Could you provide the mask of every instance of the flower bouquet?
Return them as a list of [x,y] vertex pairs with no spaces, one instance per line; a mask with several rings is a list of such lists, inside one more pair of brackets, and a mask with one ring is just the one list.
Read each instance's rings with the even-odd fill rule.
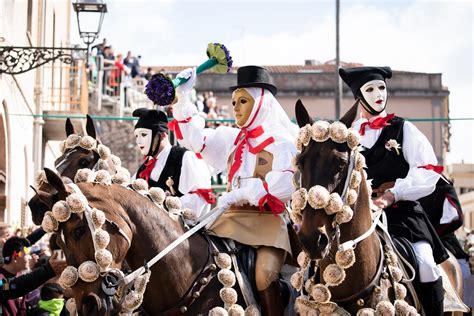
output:
[[[148,97],[154,104],[163,106],[171,104],[175,98],[176,88],[187,81],[190,78],[179,78],[171,79],[164,74],[159,73],[152,76],[146,87],[145,92]],[[218,73],[226,73],[231,69],[233,61],[229,51],[223,44],[215,43],[209,43],[206,52],[209,59],[197,67],[196,72],[198,74],[212,68]]]

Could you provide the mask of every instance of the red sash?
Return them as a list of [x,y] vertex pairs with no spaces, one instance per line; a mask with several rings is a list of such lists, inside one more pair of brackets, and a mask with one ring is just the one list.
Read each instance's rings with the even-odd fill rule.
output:
[[[149,160],[144,162],[145,168],[145,169],[140,172],[138,176],[140,178],[144,179],[148,182],[151,173],[154,167],[157,160],[158,159],[152,158],[148,159]],[[147,159],[146,157],[145,159]]]

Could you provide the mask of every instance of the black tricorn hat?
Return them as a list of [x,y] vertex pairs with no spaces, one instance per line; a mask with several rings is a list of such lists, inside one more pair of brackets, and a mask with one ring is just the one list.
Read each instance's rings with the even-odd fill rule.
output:
[[366,83],[372,80],[384,80],[392,77],[392,71],[390,67],[357,67],[355,68],[345,68],[347,69],[339,68],[339,74],[343,81],[350,87],[355,98],[361,96],[360,88]]
[[133,111],[132,115],[139,118],[134,128],[144,128],[149,129],[155,132],[168,132],[168,120],[167,116],[165,112],[152,109],[143,108],[139,108]]
[[239,88],[256,87],[260,87],[268,90],[275,96],[277,93],[277,88],[271,83],[271,79],[268,70],[262,67],[256,66],[244,66],[237,69],[237,85],[229,88],[232,92],[233,91]]

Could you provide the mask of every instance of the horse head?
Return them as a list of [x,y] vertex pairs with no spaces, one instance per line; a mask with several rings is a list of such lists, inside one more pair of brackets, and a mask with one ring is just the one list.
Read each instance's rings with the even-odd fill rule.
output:
[[[118,303],[113,294],[115,290],[109,287],[113,284],[117,285],[120,278],[120,270],[126,254],[130,246],[131,231],[125,232],[117,227],[130,227],[126,222],[126,218],[119,216],[124,213],[121,207],[111,199],[101,199],[102,203],[97,203],[93,205],[105,211],[105,221],[100,229],[106,232],[110,240],[105,248],[112,254],[112,261],[107,272],[101,271],[100,275],[94,280],[86,280],[79,278],[75,284],[71,287],[79,315],[118,315]],[[96,225],[90,222],[90,217],[83,212],[72,213],[68,219],[58,223],[56,230],[56,242],[61,248],[64,253],[68,265],[78,268],[85,262],[89,261],[96,262],[96,248],[93,239],[99,229],[90,230]],[[47,187],[50,192],[39,190],[37,192],[38,197],[49,210],[59,201],[65,201],[73,192],[72,188],[64,184],[63,180],[54,172],[46,168],[44,169],[47,181]],[[85,183],[78,186],[95,186],[88,191],[96,191],[100,195],[105,196],[109,193],[105,185],[90,183]],[[112,208],[115,212],[106,212]],[[103,205],[107,203],[114,204],[109,206]],[[104,290],[104,284],[109,286]]]
[[[73,179],[77,171],[84,168],[91,169],[96,165],[100,157],[96,151],[84,148],[78,144],[71,147],[66,147],[61,156],[56,159],[55,163],[55,167],[59,173],[63,176]],[[87,135],[96,141],[96,132],[93,120],[88,114],[87,116],[86,129]],[[70,119],[67,118],[65,125],[66,134],[68,138],[73,137],[70,135],[77,135]]]
[[[300,186],[308,190],[316,185],[326,188],[330,193],[336,192],[342,195],[348,173],[351,151],[346,142],[340,143],[334,141],[330,138],[324,141],[316,141],[310,137],[309,142],[296,157],[296,164],[299,170],[300,178]],[[332,224],[334,219],[334,215],[327,215],[324,209],[313,209],[308,202],[306,206],[302,211],[302,222],[301,227],[298,233],[303,246],[312,259],[321,259],[326,255],[333,240],[335,231]],[[302,102],[298,100],[295,107],[296,119],[300,128],[314,124]],[[353,106],[340,121],[348,128],[351,124],[355,117],[357,108]]]

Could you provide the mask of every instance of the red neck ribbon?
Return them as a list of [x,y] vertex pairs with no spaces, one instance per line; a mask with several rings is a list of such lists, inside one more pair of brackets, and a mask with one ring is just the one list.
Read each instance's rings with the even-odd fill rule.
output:
[[176,135],[177,139],[182,140],[183,138],[183,136],[179,126],[179,123],[186,123],[190,122],[191,118],[190,116],[189,118],[179,121],[175,119],[168,123],[168,126],[169,130],[174,131]]
[[145,156],[145,163],[144,161],[145,169],[140,172],[139,174],[139,178],[145,179],[148,183],[149,178],[157,160],[156,158],[150,157],[147,161]]
[[444,168],[443,166],[428,164],[426,165],[417,167],[419,168],[423,168],[427,170],[431,170],[439,174],[441,174],[443,172]]
[[191,192],[189,193],[194,193],[198,195],[204,199],[209,204],[214,204],[216,203],[216,199],[214,194],[213,193],[212,189],[198,189]]
[[361,124],[359,131],[360,135],[365,135],[365,131],[366,127],[368,127],[372,129],[379,129],[389,125],[391,124],[387,122],[392,119],[395,115],[393,113],[384,117],[380,117],[371,122],[365,122]]

